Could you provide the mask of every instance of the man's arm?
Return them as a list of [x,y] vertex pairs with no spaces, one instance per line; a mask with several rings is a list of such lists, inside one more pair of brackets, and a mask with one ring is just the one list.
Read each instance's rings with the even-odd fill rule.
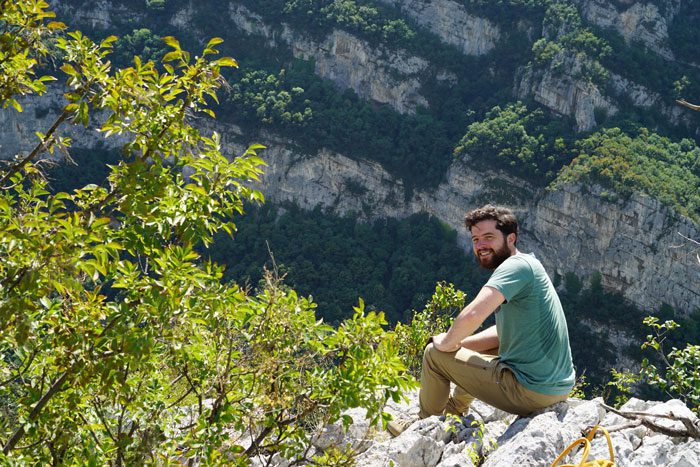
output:
[[498,348],[500,344],[497,332],[496,325],[494,325],[476,334],[474,334],[465,338],[461,341],[461,346],[468,349],[478,352],[482,352]]
[[455,320],[447,333],[443,333],[433,337],[433,344],[437,350],[445,352],[452,352],[458,350],[461,346],[461,342],[467,337],[472,335],[489,315],[495,311],[506,299],[498,290],[486,286],[482,288],[473,301],[468,304],[460,313]]

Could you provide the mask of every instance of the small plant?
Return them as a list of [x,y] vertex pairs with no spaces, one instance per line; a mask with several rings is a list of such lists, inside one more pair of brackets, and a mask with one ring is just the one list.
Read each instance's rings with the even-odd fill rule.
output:
[[570,395],[571,398],[586,399],[586,392],[590,384],[586,380],[585,369],[584,372],[577,378],[573,388],[572,389]]
[[423,352],[430,337],[447,329],[453,315],[464,307],[466,296],[463,292],[455,289],[453,285],[441,282],[436,285],[434,294],[423,310],[419,312],[415,312],[409,325],[398,323],[395,329],[396,337],[400,347],[399,351],[409,372],[417,378],[421,368]]
[[615,394],[613,401],[613,404],[617,407],[619,407],[628,401],[632,394],[633,387],[641,381],[641,377],[639,374],[626,370],[620,372],[613,368],[611,370],[612,380],[606,384],[607,392],[608,394],[612,393]]
[[654,333],[647,336],[646,342],[642,345],[642,349],[652,348],[663,363],[663,368],[659,369],[646,358],[642,362],[642,369],[641,374],[648,383],[659,388],[671,397],[679,398],[695,412],[700,414],[700,345],[687,343],[684,348],[680,349],[673,347],[669,353],[665,352],[664,345],[669,333],[680,327],[674,320],[668,320],[662,323],[657,317],[650,316],[644,319],[643,323],[651,328]]

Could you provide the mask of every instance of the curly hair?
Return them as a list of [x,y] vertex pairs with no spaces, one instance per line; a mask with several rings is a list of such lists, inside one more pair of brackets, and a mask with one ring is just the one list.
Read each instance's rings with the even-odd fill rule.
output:
[[506,236],[511,233],[518,234],[518,222],[512,211],[509,208],[488,204],[484,206],[470,211],[466,215],[464,220],[466,228],[470,231],[473,226],[479,222],[486,220],[496,220],[496,228]]

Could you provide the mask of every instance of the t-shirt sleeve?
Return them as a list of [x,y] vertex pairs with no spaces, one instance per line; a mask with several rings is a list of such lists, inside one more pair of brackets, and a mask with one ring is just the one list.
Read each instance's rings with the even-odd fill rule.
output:
[[526,261],[515,257],[510,257],[503,262],[494,272],[488,281],[485,285],[493,288],[502,293],[508,303],[521,292],[530,286],[533,280],[533,276],[532,269]]

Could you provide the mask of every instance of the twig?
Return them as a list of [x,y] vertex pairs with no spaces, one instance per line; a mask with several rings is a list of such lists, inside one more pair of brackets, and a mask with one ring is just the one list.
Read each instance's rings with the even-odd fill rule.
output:
[[[700,420],[696,419],[694,420],[688,417],[674,415],[672,411],[667,414],[655,414],[646,412],[630,411],[621,411],[605,404],[601,403],[602,407],[607,410],[625,418],[638,421],[647,428],[672,437],[691,437],[696,439],[700,439]],[[685,426],[685,430],[680,430],[661,426],[645,417],[662,418],[681,422]]]
[[675,101],[681,105],[696,111],[700,111],[700,105],[691,104],[683,99],[679,99]]

